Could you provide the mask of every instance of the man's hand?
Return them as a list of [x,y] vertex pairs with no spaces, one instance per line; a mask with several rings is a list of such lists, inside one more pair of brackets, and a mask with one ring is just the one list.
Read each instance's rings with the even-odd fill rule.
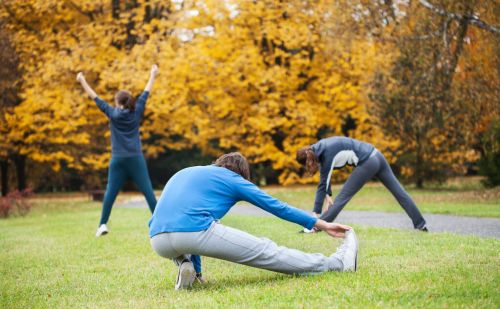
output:
[[155,64],[153,64],[151,70],[151,74],[152,76],[156,76],[158,72],[158,66]]
[[76,80],[79,82],[83,81],[84,79],[85,81],[85,78],[82,72],[79,72],[77,75]]
[[318,219],[314,227],[319,230],[325,231],[328,234],[333,237],[341,238],[345,237],[345,233],[353,228],[350,227],[350,226],[333,223],[330,223],[320,219]]

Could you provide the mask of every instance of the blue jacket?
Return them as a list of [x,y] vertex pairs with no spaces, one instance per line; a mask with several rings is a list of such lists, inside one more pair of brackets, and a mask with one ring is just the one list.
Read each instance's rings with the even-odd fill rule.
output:
[[142,116],[149,93],[150,92],[144,91],[138,98],[136,102],[136,107],[134,112],[127,109],[122,109],[113,107],[97,96],[94,100],[100,110],[106,114],[110,122],[112,152],[112,156],[117,157],[127,157],[139,155],[142,155],[142,151],[139,128]]
[[285,220],[296,223],[310,229],[315,225],[317,219],[302,210],[297,209],[272,197],[244,178],[226,168],[212,165],[208,166],[197,166],[184,169],[175,174],[167,183],[161,195],[149,224],[151,238],[159,233],[172,232],[194,232],[206,230],[214,220],[219,220],[226,214],[235,203],[242,200],[253,204]]

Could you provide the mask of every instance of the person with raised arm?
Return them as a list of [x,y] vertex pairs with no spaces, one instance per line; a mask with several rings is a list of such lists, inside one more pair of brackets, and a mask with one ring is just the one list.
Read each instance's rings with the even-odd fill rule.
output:
[[108,180],[103,202],[101,218],[96,233],[96,238],[105,235],[109,232],[107,225],[113,205],[117,195],[126,181],[130,179],[135,183],[146,199],[151,213],[153,213],[157,202],[149,176],[147,166],[142,151],[140,136],[140,124],[147,100],[150,94],[158,69],[157,65],[152,65],[149,79],[144,90],[136,99],[129,91],[123,90],[118,91],[114,97],[115,106],[112,106],[99,97],[96,93],[88,84],[82,72],[77,73],[77,80],[82,86],[85,91],[96,104],[99,109],[106,115],[109,120],[111,135],[111,160],[109,165]]

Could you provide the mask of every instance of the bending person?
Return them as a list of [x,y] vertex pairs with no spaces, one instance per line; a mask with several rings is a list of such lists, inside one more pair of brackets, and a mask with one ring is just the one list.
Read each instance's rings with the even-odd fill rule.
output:
[[[180,265],[175,289],[188,288],[195,280],[194,268],[189,258],[191,254],[206,256],[286,274],[311,274],[332,271],[356,271],[357,241],[353,230],[347,226],[325,222],[268,195],[248,180],[250,175],[249,166],[245,157],[239,153],[230,153],[219,157],[213,165],[192,167],[181,170],[170,179],[164,189],[150,223],[151,246],[157,254],[166,258],[173,259],[176,264]],[[310,229],[315,227],[326,232],[333,237],[346,237],[335,254],[328,256],[317,253],[311,254],[283,247],[266,238],[260,238],[239,230],[223,225],[219,221],[235,203],[242,200],[251,203],[285,220],[296,223]]]
[[[346,137],[332,137],[323,139],[312,145],[298,149],[296,157],[297,161],[306,167],[307,172],[312,175],[320,168],[320,180],[316,194],[313,213],[328,222],[333,222],[343,208],[362,187],[367,182],[376,176],[394,196],[411,219],[415,229],[427,231],[426,222],[412,199],[398,181],[384,156],[373,146],[367,143]],[[332,193],[330,182],[332,170],[342,168],[347,165],[356,166],[356,167],[343,186],[333,202],[331,198]],[[330,206],[326,212],[321,215],[324,202]]]
[[109,219],[113,204],[119,191],[127,180],[131,178],[146,198],[150,211],[153,212],[156,205],[156,199],[149,176],[145,159],[142,152],[139,129],[146,102],[153,85],[155,77],[158,71],[158,67],[153,65],[151,71],[149,80],[142,94],[138,97],[137,102],[130,92],[123,90],[118,91],[115,95],[115,107],[112,107],[99,97],[92,88],[88,85],[82,72],[78,73],[77,78],[86,92],[95,102],[101,111],[108,117],[110,124],[111,136],[112,154],[108,174],[108,181],[103,203],[100,222],[96,233],[96,237],[104,235],[108,233],[108,229],[106,225]]

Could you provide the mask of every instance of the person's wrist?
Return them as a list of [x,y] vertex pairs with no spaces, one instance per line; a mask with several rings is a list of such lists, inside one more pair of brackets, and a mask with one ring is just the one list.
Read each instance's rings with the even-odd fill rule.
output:
[[320,230],[324,229],[325,227],[326,222],[323,220],[318,218],[314,226],[316,228]]

